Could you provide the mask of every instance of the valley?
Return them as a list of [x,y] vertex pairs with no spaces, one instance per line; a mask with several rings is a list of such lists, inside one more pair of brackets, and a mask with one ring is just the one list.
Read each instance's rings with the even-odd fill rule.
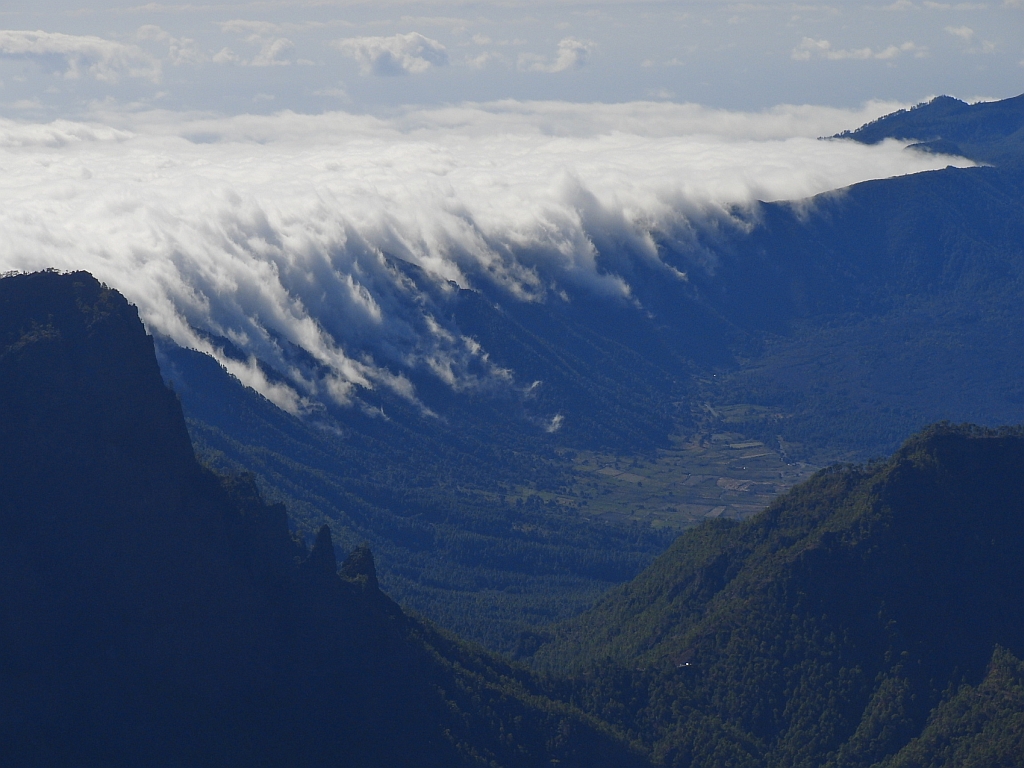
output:
[[[691,437],[670,436],[671,448],[657,449],[653,456],[626,457],[591,451],[571,452],[573,482],[560,493],[537,493],[539,497],[576,510],[581,517],[599,523],[618,525],[648,525],[653,528],[683,530],[706,519],[743,519],[763,509],[779,494],[811,476],[819,468],[803,462],[788,462],[782,452],[736,432],[697,433]],[[723,409],[723,414],[744,408],[734,406]],[[526,492],[512,498],[525,500],[530,494]]]
[[[613,295],[536,280],[528,297],[478,271],[462,286],[386,252],[363,253],[390,304],[382,311],[368,288],[351,289],[363,305],[404,319],[384,346],[328,306],[324,316],[357,341],[338,355],[354,378],[344,381],[298,339],[266,333],[262,359],[231,328],[193,329],[204,350],[146,330],[138,306],[85,271],[0,275],[0,752],[19,765],[380,766],[387,768],[1024,768],[1024,321],[1024,96],[975,106],[943,97],[824,141],[922,140],[905,152],[959,151],[979,164],[870,181],[806,200],[693,212],[684,238],[651,233],[651,253],[632,253],[594,235],[594,274],[629,289]],[[320,343],[329,335],[327,320],[304,327]]]
[[[914,129],[969,137],[961,149],[986,164],[875,180],[801,202],[757,203],[694,220],[688,237],[659,243],[659,260],[598,252],[598,267],[629,281],[631,302],[579,293],[541,301],[520,301],[482,275],[472,289],[440,285],[424,270],[389,254],[381,258],[417,299],[401,311],[437,319],[504,378],[502,385],[448,385],[430,368],[409,369],[418,404],[382,386],[359,389],[362,405],[318,401],[304,414],[286,413],[227,373],[208,356],[158,338],[161,371],[182,402],[193,443],[203,461],[220,472],[250,472],[264,496],[289,508],[292,528],[310,544],[325,523],[344,548],[367,542],[377,557],[381,584],[401,605],[493,650],[522,654],[525,639],[590,607],[605,591],[638,575],[682,532],[708,520],[744,520],[823,466],[885,457],[926,425],[944,420],[993,426],[1024,422],[1024,341],[1018,311],[1024,291],[1024,177],[1018,164],[1024,105],[1019,97],[993,107],[940,100],[884,119],[843,138],[868,142]],[[323,375],[305,354],[284,344],[302,377]],[[240,365],[247,357],[225,337],[208,337]],[[286,382],[288,374],[258,360],[266,376]],[[995,113],[1000,129],[987,133],[976,128]]]

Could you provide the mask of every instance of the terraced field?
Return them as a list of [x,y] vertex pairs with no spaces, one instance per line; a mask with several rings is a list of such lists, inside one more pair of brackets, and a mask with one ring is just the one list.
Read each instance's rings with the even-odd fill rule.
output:
[[685,528],[707,518],[722,517],[740,519],[761,510],[777,495],[810,476],[818,468],[805,463],[788,463],[779,448],[748,439],[737,433],[701,433],[691,438],[679,438],[671,449],[659,451],[656,457],[647,459],[618,457],[613,455],[581,452],[576,456],[577,484],[570,495],[583,515],[612,522],[647,521],[657,527]]

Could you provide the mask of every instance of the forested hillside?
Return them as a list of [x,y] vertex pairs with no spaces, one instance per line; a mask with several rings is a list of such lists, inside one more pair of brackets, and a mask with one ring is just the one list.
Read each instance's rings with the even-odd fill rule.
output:
[[911,439],[888,462],[824,470],[748,521],[709,523],[687,533],[636,580],[615,590],[590,612],[557,628],[536,656],[539,664],[577,674],[571,695],[576,703],[615,723],[651,746],[657,759],[672,766],[816,766],[1021,764],[1020,656],[1024,651],[1024,491],[1018,482],[1024,471],[1024,437],[1018,432],[939,426]]

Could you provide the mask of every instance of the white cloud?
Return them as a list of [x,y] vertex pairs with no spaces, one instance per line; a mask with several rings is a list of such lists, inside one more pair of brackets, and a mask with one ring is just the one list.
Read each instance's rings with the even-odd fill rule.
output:
[[203,54],[195,40],[188,38],[176,38],[156,25],[144,25],[137,30],[136,35],[139,40],[164,42],[168,47],[168,59],[171,64],[177,66],[188,64],[199,64],[207,60],[207,56]]
[[[495,367],[479,344],[463,337],[434,298],[452,290],[448,281],[487,289],[514,301],[544,301],[584,294],[631,300],[628,262],[662,263],[658,241],[685,250],[695,224],[707,215],[729,221],[728,207],[757,200],[801,198],[863,180],[944,167],[951,159],[904,151],[899,142],[873,146],[813,138],[862,123],[898,105],[871,104],[860,110],[784,106],[761,113],[741,113],[668,103],[585,105],[556,102],[500,103],[403,112],[388,119],[342,113],[196,118],[167,112],[99,115],[94,123],[0,121],[0,233],[0,270],[87,269],[134,300],[149,329],[213,355],[237,375],[286,409],[300,411],[319,400],[358,403],[366,388],[384,388],[416,402],[412,373],[432,375],[456,389],[511,386],[513,373]],[[246,355],[245,361],[230,360],[206,334],[227,338]],[[276,372],[276,382],[266,377],[257,361]]]
[[[897,0],[897,2],[885,7],[886,10],[897,11],[927,9],[937,11],[947,11],[951,10],[963,12],[978,11],[989,9],[989,5],[985,3],[958,3],[954,4],[938,2],[934,0],[923,0],[920,7],[910,0]],[[1007,4],[1014,2],[1024,2],[1024,0],[1007,0]]]
[[595,46],[592,42],[579,40],[570,36],[559,41],[554,59],[536,54],[524,53],[520,55],[518,60],[519,68],[524,71],[555,73],[583,67],[587,62],[590,54]]
[[948,26],[944,28],[946,32],[963,40],[969,44],[973,41],[975,34],[974,30],[966,26],[956,27]]
[[242,36],[250,46],[258,47],[259,51],[250,58],[243,57],[230,48],[225,47],[212,58],[215,63],[232,64],[257,67],[286,66],[296,63],[311,63],[309,62],[296,62],[286,58],[286,54],[295,48],[293,41],[278,34],[281,25],[261,21],[231,20],[220,24],[222,31]]
[[282,57],[295,47],[293,42],[289,39],[285,38],[275,38],[270,40],[263,40],[259,41],[261,46],[260,52],[249,61],[250,66],[282,66],[292,63]]
[[212,62],[220,64],[243,64],[245,63],[240,56],[229,47],[225,47],[212,57]]
[[954,27],[948,25],[944,30],[951,35],[960,39],[965,45],[964,52],[969,53],[978,53],[989,54],[995,52],[996,46],[994,42],[984,40],[978,41],[975,31],[969,27],[965,26]]
[[161,71],[160,62],[138,47],[93,36],[80,36],[40,31],[0,30],[0,56],[32,58],[42,60],[53,58],[61,60],[64,68],[63,76],[68,79],[76,79],[85,75],[107,83],[117,83],[122,77],[143,78],[156,82],[160,81]]
[[336,86],[327,88],[319,89],[312,91],[313,95],[328,97],[345,102],[350,102],[351,98],[343,83],[340,83]]
[[417,32],[386,37],[370,37],[346,38],[332,42],[333,46],[359,63],[362,75],[391,75],[420,74],[436,66],[445,66],[448,62],[448,54],[444,45]]
[[504,58],[492,52],[484,52],[476,56],[466,58],[464,63],[472,69],[482,69],[490,63],[494,61],[502,61]]
[[835,49],[828,40],[804,37],[800,44],[791,53],[792,59],[805,61],[814,58],[830,60],[891,60],[905,53],[912,53],[919,58],[927,55],[927,48],[908,41],[898,46],[891,45],[883,49],[876,50],[869,47],[857,49]]

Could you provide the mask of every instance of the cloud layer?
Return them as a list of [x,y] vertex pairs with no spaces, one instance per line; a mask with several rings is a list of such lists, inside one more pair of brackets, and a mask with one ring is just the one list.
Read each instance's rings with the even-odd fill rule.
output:
[[[509,385],[515,374],[495,367],[474,340],[465,338],[433,307],[452,286],[483,287],[512,301],[563,301],[581,293],[631,301],[631,287],[603,256],[661,262],[656,240],[685,243],[695,218],[753,201],[801,198],[863,180],[944,167],[950,159],[908,152],[894,142],[872,147],[814,138],[862,123],[886,109],[877,104],[856,112],[792,106],[753,115],[669,104],[588,105],[504,102],[401,113],[388,120],[342,113],[199,119],[171,113],[110,116],[104,121],[33,124],[0,121],[0,270],[87,269],[134,300],[150,330],[208,353],[282,407],[295,412],[325,401],[357,404],[366,389],[386,388],[416,403],[413,374],[435,376],[456,390]],[[227,354],[224,338],[244,355]]]

